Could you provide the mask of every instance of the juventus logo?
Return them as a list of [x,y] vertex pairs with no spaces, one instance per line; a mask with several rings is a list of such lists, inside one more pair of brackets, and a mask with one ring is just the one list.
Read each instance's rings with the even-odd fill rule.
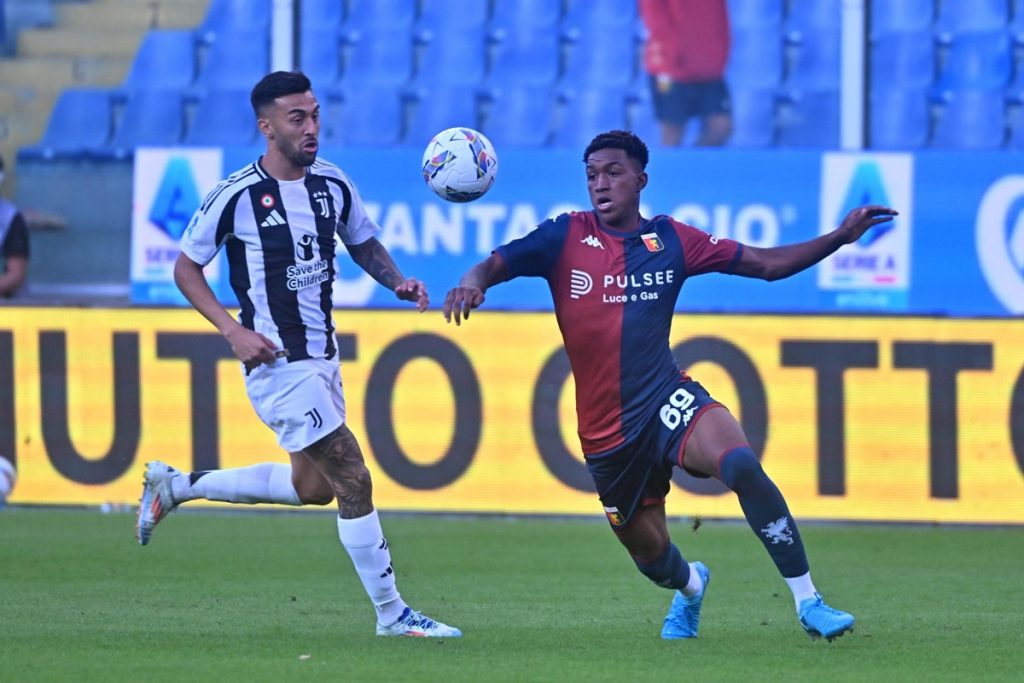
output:
[[312,420],[314,429],[318,429],[322,427],[323,423],[323,420],[316,408],[314,408],[307,412],[303,414],[307,416]]
[[318,214],[324,218],[330,218],[330,212],[329,195],[327,191],[318,190],[313,193],[312,197],[319,209]]

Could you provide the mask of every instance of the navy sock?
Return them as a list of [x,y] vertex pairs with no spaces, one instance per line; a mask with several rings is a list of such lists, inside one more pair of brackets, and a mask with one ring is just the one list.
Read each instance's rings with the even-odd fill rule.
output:
[[690,575],[690,566],[684,559],[678,549],[673,543],[669,542],[664,552],[653,562],[642,562],[634,558],[635,563],[639,570],[653,582],[661,587],[673,589],[682,589],[687,585]]
[[786,578],[801,576],[810,570],[801,537],[782,494],[764,471],[750,447],[740,447],[728,451],[720,461],[721,480],[737,494],[742,509],[750,527],[763,543],[782,576]]

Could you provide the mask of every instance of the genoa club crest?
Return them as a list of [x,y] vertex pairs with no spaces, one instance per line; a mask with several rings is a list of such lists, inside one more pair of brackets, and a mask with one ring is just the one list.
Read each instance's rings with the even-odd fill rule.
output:
[[641,235],[641,237],[648,251],[653,252],[658,252],[663,251],[664,246],[658,235],[655,233],[646,233]]

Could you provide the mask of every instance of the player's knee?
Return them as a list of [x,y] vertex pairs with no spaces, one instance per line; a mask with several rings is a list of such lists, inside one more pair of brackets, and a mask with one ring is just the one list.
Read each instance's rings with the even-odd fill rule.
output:
[[639,571],[656,585],[667,588],[677,588],[685,584],[688,577],[688,568],[684,559],[678,549],[673,543],[669,542],[662,553],[652,561],[648,561],[634,557],[634,561]]
[[720,461],[720,472],[722,481],[732,490],[739,492],[756,485],[761,482],[766,475],[759,461],[750,447],[743,447],[735,448],[725,454]]
[[318,482],[315,486],[305,485],[296,487],[299,498],[303,505],[316,505],[321,506],[329,504],[334,501],[334,493],[330,486],[327,482]]

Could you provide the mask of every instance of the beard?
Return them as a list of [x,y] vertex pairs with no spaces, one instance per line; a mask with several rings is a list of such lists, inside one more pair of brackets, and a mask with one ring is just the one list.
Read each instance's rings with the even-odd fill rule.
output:
[[310,152],[306,152],[299,146],[288,145],[279,148],[282,153],[289,161],[297,166],[306,167],[312,165],[316,158],[317,151]]

